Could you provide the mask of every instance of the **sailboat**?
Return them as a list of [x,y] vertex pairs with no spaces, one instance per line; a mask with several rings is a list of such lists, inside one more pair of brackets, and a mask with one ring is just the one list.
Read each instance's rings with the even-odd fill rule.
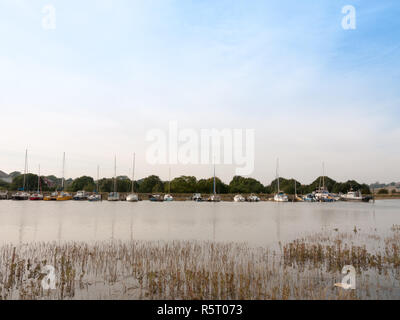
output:
[[164,201],[173,201],[173,197],[170,193],[170,189],[171,175],[171,171],[169,167],[169,179],[168,190],[168,194],[164,195]]
[[234,196],[234,202],[242,202],[246,201],[245,197],[240,194],[238,194]]
[[247,197],[246,201],[251,202],[259,202],[260,200],[260,199],[257,195],[253,194],[252,194],[251,195]]
[[88,201],[93,202],[97,201],[101,201],[102,199],[101,194],[99,194],[99,166],[97,166],[97,175],[96,188],[96,192],[88,197]]
[[134,192],[134,179],[135,161],[135,152],[133,156],[132,171],[131,189],[131,193],[126,197],[126,201],[131,202],[137,202],[139,199],[137,194],[135,193]]
[[23,179],[23,187],[16,193],[12,195],[12,199],[15,200],[28,200],[30,195],[25,191],[26,183],[27,165],[27,151],[26,149],[25,156],[25,165]]
[[[315,191],[314,195],[316,200],[320,202],[332,202],[336,200],[330,195],[330,194],[325,185],[325,167],[323,162],[322,164],[323,170],[323,174],[319,181],[319,188]],[[322,186],[321,184],[322,181]]]
[[38,185],[37,192],[31,195],[29,199],[30,200],[34,201],[43,200],[43,193],[42,195],[40,188],[41,190],[40,173],[40,166],[39,164],[38,181]]
[[279,202],[288,202],[288,197],[284,192],[280,191],[280,186],[279,169],[279,159],[277,159],[277,166],[276,170],[277,182],[277,194],[275,194],[274,199],[274,201]]
[[59,201],[65,201],[72,200],[72,196],[68,193],[64,191],[65,183],[65,151],[63,154],[63,159],[62,180],[62,190],[59,195],[58,195],[56,200]]
[[116,158],[115,156],[114,163],[114,191],[109,193],[108,197],[108,201],[118,201],[120,200],[120,196],[118,192],[117,191],[117,184],[116,167]]
[[220,202],[221,200],[221,198],[217,195],[216,190],[216,183],[215,166],[215,160],[214,163],[214,169],[213,186],[213,194],[209,197],[208,201],[211,202]]
[[297,191],[297,183],[295,179],[294,184],[294,191],[295,189],[294,201],[303,202],[304,202],[304,199],[302,197],[298,196]]

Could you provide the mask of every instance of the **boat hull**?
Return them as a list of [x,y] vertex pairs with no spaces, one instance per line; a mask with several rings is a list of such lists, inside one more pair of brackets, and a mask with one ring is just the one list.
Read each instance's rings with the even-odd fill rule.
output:
[[373,199],[371,198],[373,197],[369,197],[355,198],[346,198],[345,197],[341,198],[342,201],[351,202],[368,202]]
[[32,201],[42,201],[44,199],[43,196],[44,195],[34,195],[30,196],[29,200]]
[[12,200],[21,201],[29,200],[30,195],[26,193],[18,193],[20,192],[17,193],[13,195],[12,196]]
[[126,197],[126,201],[129,202],[138,202],[139,200],[138,195],[136,194],[130,194]]
[[29,199],[29,198],[28,196],[24,197],[26,196],[16,196],[12,198],[13,200],[18,201],[24,201]]
[[102,201],[102,199],[101,195],[91,195],[93,196],[89,196],[88,199],[89,202],[93,202]]
[[72,196],[60,196],[62,197],[57,197],[56,201],[67,201],[72,200]]

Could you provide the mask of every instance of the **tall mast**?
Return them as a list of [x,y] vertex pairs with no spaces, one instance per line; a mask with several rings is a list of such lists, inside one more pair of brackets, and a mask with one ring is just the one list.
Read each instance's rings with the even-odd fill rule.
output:
[[132,194],[134,191],[134,179],[135,163],[135,152],[133,155],[132,171],[132,176],[131,189]]
[[65,177],[64,179],[65,171],[65,151],[63,154],[63,160],[62,175],[62,191],[64,191],[64,181]]
[[216,183],[215,168],[215,157],[214,160],[214,172],[213,187],[213,192],[215,196],[216,193]]
[[279,174],[279,158],[277,158],[277,165],[276,170],[277,186],[277,193],[281,192],[280,191],[280,187]]
[[97,180],[96,185],[97,185],[96,189],[98,189],[95,191],[99,192],[99,164],[97,167]]
[[171,169],[169,166],[169,184],[168,193],[170,193],[170,189],[171,177]]
[[324,161],[322,165],[323,167],[323,175],[322,179],[323,183],[323,190],[325,190],[325,168]]
[[114,164],[114,193],[116,193],[116,179],[117,181],[116,174],[116,157],[115,155]]
[[26,180],[27,166],[27,150],[26,148],[25,159],[24,173],[23,180],[23,191],[25,191]]
[[38,188],[37,193],[40,193],[40,164],[39,164],[38,179]]

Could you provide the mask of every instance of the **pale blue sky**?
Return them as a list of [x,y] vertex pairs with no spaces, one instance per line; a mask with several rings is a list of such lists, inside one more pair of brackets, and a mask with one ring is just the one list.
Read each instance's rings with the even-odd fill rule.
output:
[[[256,130],[255,177],[266,183],[274,178],[276,157],[281,157],[281,175],[308,182],[321,173],[321,162],[326,161],[327,174],[338,180],[355,179],[365,182],[400,180],[399,160],[400,120],[400,5],[398,1],[347,0],[301,1],[210,1],[159,0],[149,1],[78,1],[0,0],[0,104],[3,133],[0,138],[0,171],[23,170],[24,149],[28,146],[31,170],[41,163],[44,173],[60,175],[62,152],[67,152],[67,175],[75,177],[84,174],[95,175],[97,163],[102,167],[102,176],[112,176],[113,156],[118,154],[118,174],[129,174],[130,154],[135,150],[138,160],[137,177],[155,173],[167,179],[169,166],[151,166],[145,162],[146,132],[153,128],[167,128],[169,120],[178,120],[181,128],[251,128]],[[343,5],[352,5],[357,9],[357,30],[342,30]],[[193,174],[199,177],[212,175],[210,166],[173,166],[172,175]],[[42,29],[42,7],[50,3],[56,8],[56,30]],[[219,175],[228,182],[234,173],[232,165],[218,168]]]

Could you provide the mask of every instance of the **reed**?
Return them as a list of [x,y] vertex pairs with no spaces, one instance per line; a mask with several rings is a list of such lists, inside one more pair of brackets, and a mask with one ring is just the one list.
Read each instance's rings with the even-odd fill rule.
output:
[[[341,233],[337,231],[318,233],[283,244],[276,248],[252,247],[242,243],[222,243],[191,241],[174,241],[170,242],[138,241],[123,242],[119,241],[88,243],[77,242],[59,243],[35,243],[19,246],[5,245],[0,247],[0,299],[212,299],[352,299],[399,298],[400,278],[400,230],[394,227],[385,239],[365,233]],[[334,283],[342,280],[341,268],[349,263],[357,269],[357,290],[345,290],[334,287]],[[45,275],[41,271],[45,265],[54,265],[56,272],[56,290],[42,290],[41,281]],[[374,249],[353,244],[355,237],[364,237],[377,243]]]

